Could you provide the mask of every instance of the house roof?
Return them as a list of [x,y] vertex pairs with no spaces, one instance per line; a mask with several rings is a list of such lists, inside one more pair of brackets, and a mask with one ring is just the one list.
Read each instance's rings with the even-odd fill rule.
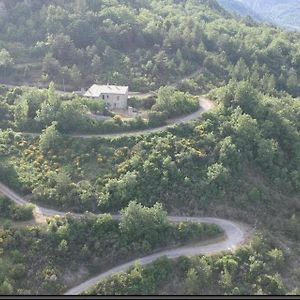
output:
[[108,85],[101,85],[93,84],[89,89],[84,95],[84,96],[89,97],[100,97],[101,94],[110,94],[125,95],[128,91],[128,86],[124,86]]

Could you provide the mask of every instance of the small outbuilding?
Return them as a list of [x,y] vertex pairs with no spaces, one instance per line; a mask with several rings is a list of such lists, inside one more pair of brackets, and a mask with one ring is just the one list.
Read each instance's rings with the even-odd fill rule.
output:
[[105,85],[101,85],[93,84],[84,95],[86,97],[98,99],[104,101],[106,105],[107,105],[109,109],[127,109],[128,93],[129,89],[128,86]]

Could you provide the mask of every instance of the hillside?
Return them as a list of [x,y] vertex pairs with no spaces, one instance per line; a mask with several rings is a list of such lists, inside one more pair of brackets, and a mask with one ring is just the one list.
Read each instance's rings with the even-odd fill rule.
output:
[[295,0],[242,0],[218,0],[221,5],[225,8],[229,10],[237,13],[244,16],[248,15],[252,17],[257,20],[261,20],[272,23],[279,26],[292,30],[300,30],[300,5],[299,1]]
[[[2,1],[0,21],[0,88],[0,181],[19,194],[19,201],[25,199],[55,213],[47,218],[30,206],[19,208],[0,197],[0,294],[54,294],[58,295],[100,273],[107,271],[138,257],[172,247],[194,243],[220,235],[220,229],[216,226],[182,222],[174,224],[166,216],[212,217],[225,219],[251,228],[251,233],[242,247],[208,256],[182,257],[173,261],[162,258],[146,267],[135,264],[131,270],[105,279],[86,293],[95,294],[160,294],[281,295],[299,292],[300,254],[300,34],[246,19],[238,18],[228,13],[214,0],[146,0],[14,1]],[[59,91],[65,88],[72,92],[95,82],[106,82],[129,85],[131,90],[149,92],[157,89],[156,97],[130,99],[132,106],[149,112],[148,120],[139,116],[126,120],[115,113],[105,110],[102,102]],[[91,111],[100,111],[108,119],[95,121],[86,116]],[[190,120],[171,127],[164,126],[170,118]],[[199,99],[205,99],[210,105],[199,112]],[[157,126],[162,130],[149,130]],[[196,111],[198,118],[191,118]]]
[[276,87],[279,91],[286,90],[297,96],[299,83],[295,75],[299,72],[298,45],[295,41],[299,35],[295,34],[288,35],[280,30],[257,24],[246,24],[232,17],[214,0],[188,1],[178,1],[167,5],[165,1],[117,1],[112,3],[108,1],[35,1],[4,1],[7,13],[0,17],[0,57],[0,82],[11,84],[23,84],[47,87],[51,81],[55,82],[58,88],[72,91],[87,87],[96,82],[129,85],[131,91],[146,91],[158,89],[162,85],[178,82],[180,88],[196,93],[209,91],[212,87],[218,87],[228,83],[231,78],[235,78],[240,68],[246,73],[255,71],[259,73],[258,77],[266,82],[275,80]]

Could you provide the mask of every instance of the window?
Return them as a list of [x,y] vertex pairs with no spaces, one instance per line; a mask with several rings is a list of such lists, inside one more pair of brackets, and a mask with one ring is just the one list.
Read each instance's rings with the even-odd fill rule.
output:
[[105,95],[102,95],[102,99],[104,100],[105,99]]
[[109,99],[109,95],[107,95],[107,99]]

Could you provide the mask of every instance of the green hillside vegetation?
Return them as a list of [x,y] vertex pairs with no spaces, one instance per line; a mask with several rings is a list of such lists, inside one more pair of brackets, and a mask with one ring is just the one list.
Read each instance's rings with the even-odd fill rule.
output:
[[[123,212],[120,224],[108,215],[99,217],[89,214],[78,220],[70,216],[53,218],[43,227],[1,228],[0,294],[61,294],[72,283],[81,282],[92,273],[106,270],[122,262],[163,247],[192,242],[196,238],[204,239],[220,233],[215,227],[188,224],[172,225],[166,221],[166,214],[179,215],[215,216],[246,222],[262,233],[236,252],[205,257],[183,258],[173,262],[163,259],[147,267],[136,266],[127,273],[118,274],[98,284],[90,293],[107,294],[182,294],[287,294],[299,288],[300,192],[300,35],[248,20],[236,19],[224,10],[213,0],[132,0],[30,1],[5,1],[7,12],[0,19],[0,81],[10,83],[45,84],[46,90],[0,87],[0,180],[23,195],[44,206],[72,212],[113,213]],[[72,90],[98,82],[128,84],[132,90],[148,91],[159,88],[158,98],[150,105],[134,99],[135,105],[149,105],[152,113],[147,124],[138,119],[133,127],[120,126],[120,118],[115,118],[105,125],[85,118],[88,109],[103,110],[101,106],[77,96],[62,96],[54,91],[52,81],[62,90],[62,81]],[[196,107],[193,95],[207,94],[217,104],[199,120],[177,126],[158,133],[129,137],[80,139],[65,134],[78,131],[110,132],[157,126],[168,118],[192,112]],[[28,136],[15,131],[43,131],[40,136]],[[140,217],[133,221],[128,215],[137,213]],[[157,220],[164,221],[153,228]]]
[[74,219],[71,215],[61,218],[57,217],[49,218],[45,226],[31,226],[17,229],[13,228],[8,229],[0,228],[0,295],[44,295],[61,294],[82,278],[76,278],[76,273],[81,272],[83,277],[87,278],[96,272],[102,271],[143,254],[150,253],[155,249],[162,249],[167,246],[174,247],[184,244],[196,242],[219,236],[223,233],[214,225],[184,222],[177,224],[171,224],[166,218],[166,213],[159,203],[150,208],[146,208],[132,201],[122,213],[120,222],[113,220],[109,214],[97,217],[89,213],[78,219]]
[[[131,90],[149,91],[185,78],[182,83],[183,88],[196,91],[209,91],[212,87],[225,85],[231,77],[252,75],[254,81],[261,79],[265,82],[270,82],[280,91],[287,90],[295,95],[299,94],[299,40],[299,34],[286,32],[270,27],[235,19],[226,12],[213,0],[196,1],[192,0],[176,1],[157,0],[147,1],[142,0],[128,1],[83,0],[75,1],[11,1],[7,6],[7,13],[1,17],[0,44],[0,54],[1,82],[11,83],[46,84],[53,80],[62,90],[64,82],[70,90],[78,90],[95,82],[123,84],[129,85]],[[196,74],[192,80],[187,77],[192,73]],[[239,74],[242,65],[243,73]]]
[[[54,128],[61,133],[93,133],[102,134],[141,130],[162,126],[166,124],[167,119],[184,115],[197,111],[199,108],[199,102],[197,98],[189,93],[181,92],[170,86],[161,87],[158,92],[158,95],[150,107],[147,107],[149,101],[132,101],[133,107],[140,109],[144,107],[147,113],[146,119],[139,116],[125,120],[105,108],[104,102],[87,98],[81,97],[75,94],[61,95],[55,91],[55,85],[51,83],[48,89],[28,88],[7,88],[4,86],[0,87],[0,128],[11,128],[17,131],[22,131],[36,133],[46,132]],[[97,113],[107,117],[105,120],[100,120],[90,117],[87,113]]]
[[[210,256],[181,257],[175,261],[162,258],[147,266],[140,266],[138,263],[126,272],[122,272],[114,275],[102,281],[98,285],[84,293],[84,295],[164,295],[170,294],[175,295],[260,295],[283,295],[287,293],[288,289],[281,278],[286,260],[282,251],[276,248],[273,242],[269,239],[265,240],[261,236],[257,236],[250,245],[245,246],[237,250],[235,254],[225,254]],[[296,294],[297,290],[289,291]]]
[[0,196],[0,218],[3,218],[8,219],[14,221],[27,221],[33,219],[33,205],[25,205],[23,206],[14,204],[8,199],[4,197]]
[[[258,222],[258,226],[275,232],[279,239],[296,241],[300,239],[299,204],[296,197],[299,193],[299,113],[299,102],[288,96],[280,99],[260,94],[247,82],[231,82],[229,85],[211,92],[211,97],[216,99],[219,103],[215,110],[206,114],[203,121],[188,125],[184,125],[161,134],[144,137],[121,138],[110,140],[90,140],[82,143],[80,139],[68,138],[60,139],[58,144],[50,143],[45,154],[40,148],[43,137],[26,139],[9,131],[2,131],[2,155],[1,176],[12,185],[24,192],[32,192],[35,200],[48,205],[74,211],[117,211],[126,206],[133,198],[149,207],[160,199],[171,212],[179,211],[191,214],[210,214],[243,220],[250,223]],[[286,290],[280,287],[280,293]]]
[[[85,140],[69,137],[63,137],[51,126],[40,138],[23,137],[10,131],[1,131],[2,151],[1,178],[20,191],[26,193],[32,193],[35,201],[65,210],[82,211],[117,211],[126,206],[132,199],[147,205],[151,205],[161,200],[169,210],[183,210],[188,213],[204,210],[210,211],[215,209],[217,204],[234,206],[244,215],[259,214],[264,206],[267,211],[282,206],[282,197],[295,197],[299,192],[300,139],[299,135],[300,103],[289,96],[280,99],[258,93],[248,82],[236,83],[232,81],[229,85],[211,92],[211,96],[220,102],[213,111],[205,114],[202,121],[180,126],[155,135],[109,139]],[[298,204],[287,201],[282,213]]]

